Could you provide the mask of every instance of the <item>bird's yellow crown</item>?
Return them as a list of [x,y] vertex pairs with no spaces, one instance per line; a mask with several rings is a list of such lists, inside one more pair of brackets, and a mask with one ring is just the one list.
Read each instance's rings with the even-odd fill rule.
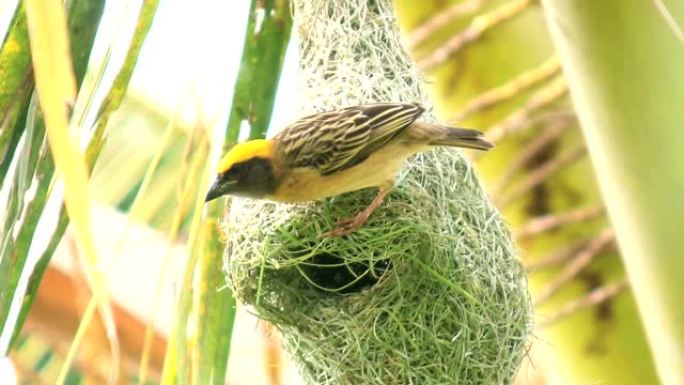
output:
[[267,158],[271,158],[273,153],[273,145],[272,141],[264,139],[257,139],[236,144],[221,159],[218,166],[218,172],[222,173],[230,169],[233,165],[256,157]]

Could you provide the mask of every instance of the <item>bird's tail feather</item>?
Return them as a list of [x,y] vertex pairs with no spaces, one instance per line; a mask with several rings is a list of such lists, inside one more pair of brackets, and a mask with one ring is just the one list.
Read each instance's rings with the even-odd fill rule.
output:
[[476,130],[460,128],[445,127],[447,130],[446,135],[441,139],[431,142],[432,145],[440,145],[461,147],[482,150],[489,150],[495,146],[484,138],[482,132]]

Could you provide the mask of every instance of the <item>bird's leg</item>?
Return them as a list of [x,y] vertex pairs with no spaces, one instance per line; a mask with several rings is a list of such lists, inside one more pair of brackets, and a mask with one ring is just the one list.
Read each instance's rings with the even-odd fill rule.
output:
[[393,186],[393,183],[389,183],[379,187],[379,190],[376,196],[368,206],[354,217],[342,220],[337,223],[337,228],[322,235],[325,237],[329,236],[332,237],[346,235],[355,231],[362,227],[371,215],[383,202],[385,197],[391,190]]

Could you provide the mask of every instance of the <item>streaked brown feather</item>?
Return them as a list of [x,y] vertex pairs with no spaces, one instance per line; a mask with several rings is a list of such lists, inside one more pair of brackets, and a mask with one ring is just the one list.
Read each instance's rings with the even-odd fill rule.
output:
[[301,167],[314,169],[322,175],[326,175],[352,167],[360,163],[373,153],[387,144],[411,124],[424,112],[424,108],[416,104],[380,103],[346,108],[339,110],[320,113],[305,117],[287,127],[273,138],[279,142],[283,166],[293,168]]

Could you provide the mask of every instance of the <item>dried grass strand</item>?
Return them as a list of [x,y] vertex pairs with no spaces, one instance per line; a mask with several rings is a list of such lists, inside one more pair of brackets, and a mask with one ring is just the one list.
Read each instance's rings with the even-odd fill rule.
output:
[[606,228],[599,233],[595,238],[591,240],[587,246],[579,253],[569,263],[537,296],[533,301],[533,305],[536,307],[540,306],[549,300],[574,278],[580,272],[601,252],[610,244],[615,241],[615,235],[612,228]]
[[466,103],[464,107],[449,120],[460,121],[466,119],[474,114],[490,108],[495,105],[511,99],[519,95],[523,92],[533,87],[559,73],[560,69],[560,62],[557,56],[553,55],[537,67],[526,71],[514,77],[503,84],[498,86],[483,93],[472,100]]
[[486,0],[466,0],[452,4],[444,10],[439,11],[433,16],[412,30],[407,37],[406,41],[407,47],[410,51],[418,45],[422,43],[439,30],[447,25],[459,17],[465,15],[478,11]]
[[557,141],[566,130],[574,125],[576,121],[576,115],[572,112],[567,112],[552,113],[546,114],[544,120],[548,120],[546,126],[539,135],[532,139],[522,148],[520,153],[511,160],[501,173],[497,180],[493,183],[489,191],[492,198],[496,201],[500,199],[502,191],[506,188],[520,171],[536,156]]
[[605,214],[605,209],[604,204],[600,203],[589,206],[583,207],[559,214],[553,213],[544,215],[534,218],[521,226],[514,232],[514,238],[519,241],[522,241],[538,235],[561,227],[579,223],[597,218]]
[[497,202],[502,209],[512,202],[526,195],[532,189],[548,180],[552,175],[573,163],[583,157],[586,153],[586,147],[584,143],[580,143],[550,159],[536,168],[532,169],[517,185],[512,188],[510,192],[500,198]]
[[575,299],[563,305],[560,309],[541,321],[536,323],[536,327],[540,330],[554,325],[581,311],[598,305],[614,298],[625,291],[629,288],[629,282],[624,278],[614,283],[596,288],[580,298]]
[[484,33],[522,13],[535,1],[532,0],[513,0],[499,6],[493,10],[474,18],[470,25],[464,30],[450,38],[432,52],[417,60],[418,67],[426,71],[431,69],[445,62],[448,58],[457,53],[464,47],[481,37]]

